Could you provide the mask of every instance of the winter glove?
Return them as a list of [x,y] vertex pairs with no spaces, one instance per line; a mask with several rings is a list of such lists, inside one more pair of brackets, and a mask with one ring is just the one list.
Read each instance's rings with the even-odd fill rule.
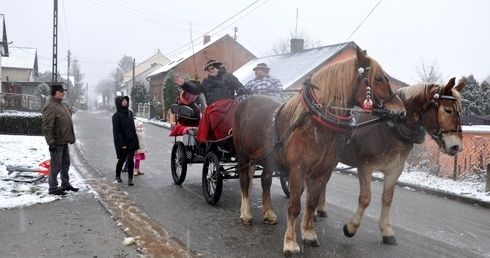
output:
[[239,88],[237,92],[238,97],[239,96],[246,95],[250,95],[252,92],[250,90],[242,88]]
[[54,154],[55,153],[57,152],[56,145],[57,144],[50,144],[49,147],[49,152]]

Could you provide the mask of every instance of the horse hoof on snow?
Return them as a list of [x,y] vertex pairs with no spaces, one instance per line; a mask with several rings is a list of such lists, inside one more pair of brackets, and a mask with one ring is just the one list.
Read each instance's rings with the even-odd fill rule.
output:
[[[345,224],[343,228],[343,231],[345,236],[350,238],[354,236],[356,234],[353,234],[348,231],[347,224]],[[383,240],[384,242],[384,237]]]
[[311,239],[303,239],[303,244],[306,246],[315,247],[319,247],[320,245],[318,241],[319,240],[314,239],[310,240]]
[[389,245],[397,245],[397,240],[396,242],[395,236],[383,236],[383,243]]

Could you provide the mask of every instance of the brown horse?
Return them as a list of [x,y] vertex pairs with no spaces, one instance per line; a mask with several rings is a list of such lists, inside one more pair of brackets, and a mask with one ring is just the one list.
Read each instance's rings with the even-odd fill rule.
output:
[[[371,190],[370,186],[373,171],[379,171],[384,173],[384,184],[382,196],[382,207],[378,226],[385,244],[393,245],[397,244],[394,232],[390,223],[390,209],[393,198],[396,183],[403,170],[405,162],[415,143],[421,143],[425,140],[425,131],[436,141],[441,152],[454,156],[463,149],[460,114],[461,110],[461,91],[465,85],[464,81],[454,87],[456,78],[452,78],[446,85],[435,83],[422,83],[399,89],[397,93],[404,103],[408,114],[406,120],[400,121],[390,121],[359,129],[354,131],[349,142],[342,150],[340,157],[340,162],[357,168],[360,185],[359,205],[353,217],[344,227],[344,234],[349,237],[353,237],[360,226],[363,215],[371,200]],[[325,193],[322,193],[317,210],[319,216],[326,216],[325,201]],[[360,121],[364,121],[371,118],[361,116]]]
[[263,193],[264,222],[274,224],[278,221],[273,211],[270,196],[271,176],[273,170],[289,174],[290,198],[287,213],[287,229],[285,233],[283,250],[287,255],[297,253],[300,249],[296,239],[296,220],[301,210],[300,198],[305,188],[307,189],[306,206],[301,225],[302,240],[306,245],[319,246],[313,226],[313,214],[317,206],[321,191],[324,189],[336,164],[341,150],[348,138],[352,122],[348,109],[356,105],[360,106],[366,103],[366,99],[372,99],[373,106],[381,106],[395,115],[405,115],[405,107],[399,98],[395,96],[390,87],[389,81],[384,71],[376,61],[357,49],[356,56],[341,62],[327,66],[313,75],[310,83],[305,83],[302,92],[283,104],[265,96],[251,96],[240,103],[234,112],[233,135],[239,169],[242,202],[240,219],[245,224],[252,224],[249,198],[256,164],[263,166],[261,178]]

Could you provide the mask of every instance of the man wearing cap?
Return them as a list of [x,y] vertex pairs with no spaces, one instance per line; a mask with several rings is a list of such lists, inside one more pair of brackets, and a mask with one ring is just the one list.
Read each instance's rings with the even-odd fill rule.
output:
[[[79,189],[70,185],[68,172],[70,167],[70,157],[68,144],[73,144],[75,141],[75,137],[71,113],[65,105],[61,102],[64,98],[66,89],[64,89],[62,85],[51,85],[51,96],[43,108],[42,113],[42,130],[46,141],[49,146],[49,150],[51,158],[50,164],[49,183],[49,194],[58,195],[66,195],[65,191],[78,191]],[[61,183],[61,187],[58,187],[58,174],[60,174]]]
[[246,89],[255,93],[263,93],[267,94],[269,92],[276,92],[282,90],[282,84],[279,79],[273,76],[269,75],[270,68],[264,63],[259,63],[253,70],[255,73],[256,78],[248,82],[245,86]]
[[192,82],[187,82],[182,78],[178,76],[174,76],[174,83],[180,86],[185,91],[195,95],[203,93],[206,99],[207,106],[204,111],[198,127],[197,137],[198,141],[204,142],[208,139],[213,140],[218,140],[227,135],[231,126],[231,119],[233,111],[238,102],[234,100],[236,95],[241,95],[245,92],[245,88],[233,74],[227,72],[221,62],[211,59],[204,65],[204,70],[208,72],[208,77],[203,80],[199,85]]

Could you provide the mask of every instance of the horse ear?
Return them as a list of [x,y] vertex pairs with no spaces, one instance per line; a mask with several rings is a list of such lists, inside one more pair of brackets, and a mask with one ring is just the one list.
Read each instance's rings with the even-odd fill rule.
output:
[[365,67],[365,68],[370,66],[370,62],[368,57],[367,56],[367,51],[361,51],[361,50],[358,46],[356,49],[357,60],[360,67]]
[[454,77],[450,79],[448,83],[444,86],[441,93],[444,94],[448,94],[450,93],[452,88],[454,87],[455,83],[455,77]]
[[466,84],[466,80],[462,80],[458,85],[453,88],[454,89],[458,91],[459,92],[461,92],[463,88],[464,88]]

